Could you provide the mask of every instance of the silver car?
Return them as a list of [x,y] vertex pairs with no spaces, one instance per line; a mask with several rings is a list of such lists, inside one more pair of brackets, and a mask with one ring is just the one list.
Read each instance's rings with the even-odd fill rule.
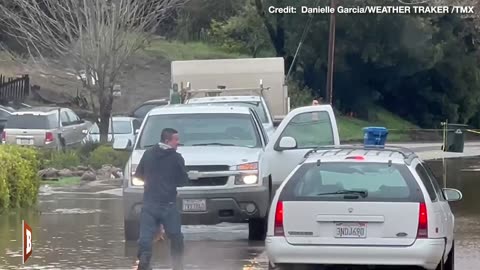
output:
[[88,129],[92,124],[88,121],[82,120],[79,116],[70,109],[57,107],[34,107],[21,109],[12,113],[9,117],[2,135],[2,142],[6,144],[12,144],[32,146],[54,148],[60,149],[66,147],[75,145],[81,143],[85,135],[83,131]]
[[[114,139],[122,139],[129,140],[134,142],[136,133],[140,128],[142,122],[137,119],[132,117],[122,117],[112,117],[113,125],[113,135]],[[86,133],[83,143],[92,142],[100,142],[100,135],[99,128],[97,124],[93,124],[90,129]],[[112,124],[110,124],[109,132],[108,137],[108,142],[112,141]]]

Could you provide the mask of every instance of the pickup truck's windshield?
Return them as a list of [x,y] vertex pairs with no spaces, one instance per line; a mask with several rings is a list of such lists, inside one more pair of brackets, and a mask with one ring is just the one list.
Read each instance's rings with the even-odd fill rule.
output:
[[200,114],[177,114],[155,115],[149,116],[146,121],[136,148],[141,149],[159,143],[161,131],[165,128],[171,128],[176,129],[179,133],[181,146],[199,146],[203,145],[222,146],[233,146],[248,147],[252,148],[261,147],[261,141],[250,114],[224,114],[202,113]]
[[[241,101],[237,101],[231,102],[233,101],[228,101],[222,102],[217,101],[213,102],[203,103],[198,103],[198,105],[203,105],[207,104],[214,105],[218,104],[236,106],[247,107],[251,108],[256,111],[262,123],[269,123],[268,117],[265,108],[261,102],[253,102]],[[193,103],[191,104],[196,104],[197,106],[197,103]]]

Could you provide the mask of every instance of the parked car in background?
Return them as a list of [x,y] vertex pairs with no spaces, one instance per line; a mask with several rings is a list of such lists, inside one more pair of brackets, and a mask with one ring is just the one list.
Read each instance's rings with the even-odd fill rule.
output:
[[57,107],[32,107],[18,110],[12,113],[9,118],[2,133],[2,142],[8,144],[28,145],[33,146],[55,148],[63,148],[81,143],[85,135],[84,130],[88,130],[92,122],[82,120],[77,114],[70,109]]
[[409,149],[389,147],[384,149],[349,146],[338,146],[321,148],[310,151],[279,188],[272,202],[270,210],[266,243],[266,250],[270,263],[269,269],[298,269],[305,264],[336,266],[342,265],[371,266],[394,266],[398,269],[411,269],[408,267],[431,270],[441,269],[454,270],[455,238],[454,234],[455,218],[448,203],[462,199],[462,193],[455,189],[441,188],[429,167],[414,153]]
[[129,116],[137,119],[141,121],[142,121],[150,110],[158,106],[162,106],[170,104],[169,103],[169,99],[153,99],[155,100],[150,100],[146,101],[138,106],[131,112]]
[[[108,142],[112,141],[112,124],[113,122],[113,135],[114,139],[120,138],[128,140],[128,139],[134,142],[135,140],[136,131],[140,130],[141,121],[137,119],[132,117],[128,117],[116,116],[117,117],[112,117],[112,121],[110,123],[109,127]],[[98,125],[95,123],[87,130],[85,138],[84,137],[83,143],[94,142],[100,142],[100,133]]]
[[14,111],[13,109],[8,107],[2,106],[0,104],[0,132],[2,132],[6,124],[7,120],[9,117]]

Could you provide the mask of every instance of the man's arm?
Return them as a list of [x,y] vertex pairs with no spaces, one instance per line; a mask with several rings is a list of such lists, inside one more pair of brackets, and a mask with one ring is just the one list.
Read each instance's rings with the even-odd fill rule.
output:
[[179,172],[177,182],[177,187],[182,187],[186,185],[189,179],[188,174],[186,170],[184,158],[179,154]]

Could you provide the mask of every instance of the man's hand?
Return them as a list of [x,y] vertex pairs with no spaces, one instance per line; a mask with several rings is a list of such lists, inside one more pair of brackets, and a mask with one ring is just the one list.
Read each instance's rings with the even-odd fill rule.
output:
[[154,241],[157,242],[166,240],[165,239],[165,231],[163,225],[160,225],[159,229],[157,233]]

